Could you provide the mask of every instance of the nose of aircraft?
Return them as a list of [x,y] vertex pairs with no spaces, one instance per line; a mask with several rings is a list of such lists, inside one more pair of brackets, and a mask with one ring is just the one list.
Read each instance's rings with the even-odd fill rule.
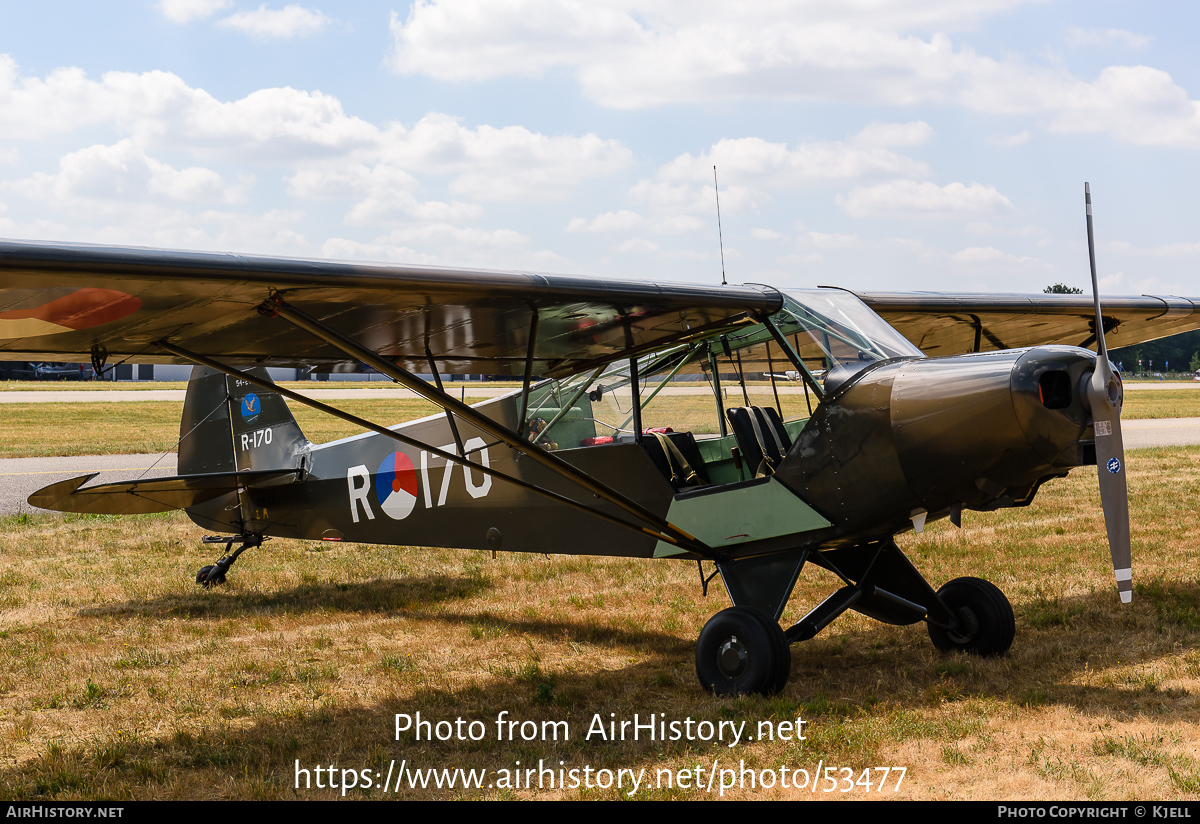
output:
[[1094,463],[1094,449],[1091,445],[1091,433],[1087,432],[1092,422],[1087,393],[1088,383],[1096,367],[1096,355],[1088,350],[1072,347],[1039,347],[1023,353],[1013,367],[1010,378],[1010,389],[1015,414],[1030,446],[1045,460],[1056,467],[1068,467]]
[[1094,369],[1094,354],[1074,347],[1041,347],[1029,350],[1009,351],[909,362],[894,376],[891,394],[892,435],[903,470],[914,493],[931,513],[958,503],[979,511],[1028,503],[1040,483],[1091,461],[1090,416],[1081,387]]
[[891,400],[892,432],[899,460],[913,492],[930,513],[958,504],[973,509],[984,510],[1029,504],[1041,483],[1083,465],[1096,465],[1114,569],[1122,601],[1128,603],[1132,593],[1125,466],[1119,418],[1124,392],[1119,375],[1094,353],[1077,347],[1047,346],[1030,349],[909,362],[894,377]]

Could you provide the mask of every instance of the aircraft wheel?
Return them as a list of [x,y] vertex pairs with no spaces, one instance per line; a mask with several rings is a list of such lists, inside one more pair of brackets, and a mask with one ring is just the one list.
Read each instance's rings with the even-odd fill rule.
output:
[[768,694],[778,691],[786,681],[790,671],[790,652],[780,627],[755,610],[744,607],[732,607],[719,612],[708,621],[700,634],[696,648],[696,673],[702,685],[717,695]]
[[1015,636],[1015,617],[1009,601],[998,587],[982,579],[971,577],[964,577],[949,581],[937,593],[960,619],[961,625],[952,632],[932,624],[927,625],[931,640],[938,649],[944,651],[961,650],[984,656],[1002,655],[1010,648]]
[[217,567],[214,565],[206,565],[199,570],[196,576],[196,583],[207,589],[213,586],[224,584],[226,580],[224,574],[211,577],[213,572]]

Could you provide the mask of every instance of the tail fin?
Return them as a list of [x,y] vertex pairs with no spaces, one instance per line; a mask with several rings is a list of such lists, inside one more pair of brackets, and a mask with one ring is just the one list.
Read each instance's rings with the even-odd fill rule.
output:
[[[206,367],[195,366],[190,377],[181,423],[177,473],[185,475],[254,470],[301,469],[308,442],[282,396]],[[246,371],[257,378],[271,381],[266,368],[256,367]]]
[[[251,487],[278,485],[299,479],[304,474],[309,445],[281,395],[203,367],[194,367],[184,404],[178,459],[178,477],[148,479],[82,488],[95,474],[58,482],[35,492],[29,499],[32,505],[59,511],[116,514],[137,514],[186,509],[193,521],[207,528],[243,533],[260,528],[245,503],[244,492]],[[270,381],[265,368],[248,370],[254,377]]]

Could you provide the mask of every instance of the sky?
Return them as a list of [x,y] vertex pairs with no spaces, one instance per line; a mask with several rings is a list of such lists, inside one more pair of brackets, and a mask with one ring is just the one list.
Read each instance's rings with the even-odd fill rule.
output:
[[239,0],[170,0],[0,3],[0,237],[595,275],[607,278],[707,283],[767,283],[781,288],[831,285],[866,291],[1037,292],[1058,281],[1090,291],[1082,184],[1091,181],[1102,293],[1200,295],[1200,240],[1193,194],[1200,182],[1200,62],[1195,55],[1196,7],[1185,3],[1028,0],[804,0],[748,3],[574,0],[422,0],[418,2],[250,3]]

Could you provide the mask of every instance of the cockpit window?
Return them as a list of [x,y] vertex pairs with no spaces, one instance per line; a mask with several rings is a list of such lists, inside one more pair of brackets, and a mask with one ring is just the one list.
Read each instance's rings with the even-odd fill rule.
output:
[[[783,309],[771,319],[791,350],[784,351],[766,325],[746,318],[740,324],[639,357],[637,367],[642,430],[690,431],[699,437],[727,435],[725,410],[737,406],[775,407],[784,421],[805,420],[824,394],[870,363],[897,357],[923,357],[922,353],[850,292],[822,289],[785,292]],[[573,448],[627,440],[635,436],[634,395],[629,361],[620,361],[566,379],[541,383],[531,394],[526,426],[532,437],[552,448]],[[797,352],[801,369],[791,358]]]

